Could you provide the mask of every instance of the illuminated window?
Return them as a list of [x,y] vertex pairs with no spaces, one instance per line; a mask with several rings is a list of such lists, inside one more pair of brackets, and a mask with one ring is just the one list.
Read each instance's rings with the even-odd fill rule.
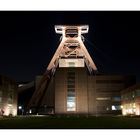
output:
[[109,97],[100,97],[96,98],[96,100],[111,100],[111,98]]
[[75,73],[73,72],[68,72],[67,83],[67,111],[76,111],[76,104],[75,89]]
[[[85,63],[83,58],[79,58],[75,59],[76,55],[75,53],[73,54],[72,54],[68,57],[72,57],[68,59],[62,59],[64,58],[60,59],[59,60],[59,67],[85,67]],[[74,58],[73,59],[73,57],[74,57]]]
[[69,97],[68,95],[67,100],[67,111],[75,111],[76,110],[75,97],[71,97],[73,96]]
[[78,29],[66,29],[66,37],[77,37],[78,35]]
[[75,97],[75,91],[68,91],[67,94],[68,97]]
[[121,110],[121,106],[119,105],[112,105],[112,110]]

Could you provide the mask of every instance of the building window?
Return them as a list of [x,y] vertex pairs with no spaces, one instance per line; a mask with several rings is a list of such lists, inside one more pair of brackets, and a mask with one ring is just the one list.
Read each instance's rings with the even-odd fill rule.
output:
[[68,87],[66,88],[71,89],[75,89],[75,85],[74,84],[70,84],[66,86]]
[[75,67],[75,62],[69,62],[68,65],[69,63],[69,67]]
[[78,35],[78,29],[66,29],[66,37],[77,37]]
[[121,100],[121,97],[117,96],[116,97],[112,97],[112,100],[118,102],[122,101]]
[[109,97],[100,97],[96,98],[96,100],[111,100],[111,98]]
[[119,105],[112,105],[111,109],[112,107],[112,110],[121,110],[121,106]]
[[75,97],[69,96],[67,98],[67,111],[75,111],[76,110]]
[[67,111],[76,111],[76,103],[75,88],[75,72],[68,72],[67,83]]

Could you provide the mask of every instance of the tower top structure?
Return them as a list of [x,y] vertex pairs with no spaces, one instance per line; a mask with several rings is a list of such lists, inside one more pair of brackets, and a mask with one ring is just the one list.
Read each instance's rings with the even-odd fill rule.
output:
[[70,31],[71,34],[77,34],[77,31],[79,36],[82,34],[88,33],[89,27],[88,25],[79,25],[81,26],[75,25],[55,25],[55,29],[56,33],[61,34],[63,34],[65,37],[65,32],[66,34]]
[[77,59],[82,57],[83,58],[90,73],[94,72],[92,71],[97,71],[97,69],[95,65],[86,48],[83,42],[84,42],[84,38],[82,34],[88,33],[89,27],[88,25],[55,25],[55,32],[62,35],[60,44],[57,49],[50,63],[47,68],[47,70],[51,70],[55,71],[55,70],[58,65],[58,63],[59,59],[64,58],[73,58]]

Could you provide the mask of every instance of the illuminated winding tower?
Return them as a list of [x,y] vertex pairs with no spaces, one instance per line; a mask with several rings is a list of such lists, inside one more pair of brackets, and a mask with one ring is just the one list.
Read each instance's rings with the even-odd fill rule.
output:
[[[35,91],[27,107],[30,113],[47,114],[90,114],[105,113],[111,110],[112,104],[111,100],[113,96],[113,92],[111,95],[105,92],[102,94],[97,94],[98,90],[98,82],[101,81],[110,80],[108,81],[115,80],[113,81],[125,79],[124,77],[100,76],[96,77],[97,68],[96,67],[84,44],[84,39],[83,34],[88,33],[89,27],[88,25],[78,26],[67,26],[55,25],[55,32],[62,35],[60,36],[61,41],[58,47],[43,76],[37,76],[35,82]],[[120,87],[116,87],[117,92],[116,93],[120,96],[119,90],[121,90],[122,86]],[[104,86],[107,87],[109,86]]]
[[[70,106],[71,107],[67,110],[73,110],[73,112],[76,108],[76,93],[74,88],[75,86],[73,82],[77,82],[75,81],[76,76],[74,70],[75,72],[75,68],[84,68],[86,63],[86,65],[90,74],[93,74],[97,69],[85,46],[83,42],[84,42],[84,39],[83,34],[88,33],[89,27],[88,25],[78,26],[66,26],[56,25],[55,28],[55,32],[62,35],[60,38],[61,40],[60,44],[57,49],[52,59],[49,64],[43,77],[39,78],[39,83],[37,86],[36,84],[36,89],[34,94],[32,97],[28,106],[28,108],[35,108],[38,110],[42,105],[45,96],[47,96],[47,91],[48,90],[49,90],[49,86],[54,86],[49,84],[53,82],[55,84],[61,84],[61,82],[57,83],[53,81],[55,76],[57,79],[57,75],[55,75],[56,70],[59,69],[58,74],[62,70],[62,74],[59,74],[62,80],[66,70],[68,71],[67,75],[68,73],[69,78],[67,82],[70,82],[68,86],[70,86],[66,92],[64,93],[68,95],[66,100],[70,100],[65,104],[66,107]],[[57,95],[52,92],[52,91],[48,91],[49,92],[51,92],[52,96],[54,95],[54,100],[50,99],[55,102],[54,105],[55,105],[54,110],[56,113],[57,104],[58,103],[54,101],[56,98]],[[52,105],[48,105],[46,100],[46,106],[54,106]],[[56,92],[60,89],[55,89],[54,93],[55,92]]]

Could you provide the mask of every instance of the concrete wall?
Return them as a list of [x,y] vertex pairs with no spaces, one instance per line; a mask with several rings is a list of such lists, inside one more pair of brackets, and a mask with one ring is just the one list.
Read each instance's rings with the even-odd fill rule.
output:
[[88,76],[88,110],[89,112],[87,113],[92,114],[96,114],[97,111],[96,106],[96,78],[93,76]]
[[66,113],[66,103],[67,103],[66,101],[67,87],[66,83],[67,79],[67,69],[65,68],[61,68],[57,69],[56,73],[54,79],[55,77],[55,113],[58,114]]
[[13,116],[17,115],[17,85],[15,81],[8,78],[4,76],[0,76],[0,115],[4,115],[8,116],[9,115],[13,115]]
[[41,106],[42,104],[42,106],[47,105],[49,107],[50,106],[54,106],[54,87],[55,89],[54,84],[54,78],[52,78],[49,84],[44,97],[43,98]]
[[87,73],[86,69],[77,68],[75,68],[71,70],[75,72],[75,85],[76,103],[76,111],[74,112],[67,112],[67,72],[69,71],[71,71],[66,68],[59,68],[56,73],[55,78],[55,113],[59,114],[64,113],[76,113],[80,114],[87,113],[88,111],[88,106],[87,97],[88,99],[87,90]]
[[76,100],[77,98],[76,103],[77,107],[76,108],[76,113],[81,114],[89,113],[88,112],[88,91],[87,87],[88,89],[87,82],[88,78],[87,71],[85,68],[77,68],[75,72],[76,78]]
[[[120,108],[121,102],[121,96],[120,91],[126,87],[126,85],[127,81],[125,76],[115,75],[96,75],[98,76],[94,77],[96,82],[95,84],[96,90],[95,96],[96,98],[95,103],[96,101],[96,114],[105,114],[118,112],[121,113],[121,108]],[[115,110],[116,109],[112,109],[113,105],[114,107],[118,106],[120,109]],[[92,82],[92,80],[88,82]]]
[[[99,114],[103,114],[114,113],[115,111],[116,110],[112,110],[112,106],[120,106],[121,104],[121,100],[115,100],[116,96],[117,98],[121,97],[120,91],[129,85],[129,82],[132,77],[127,76],[111,75],[100,75],[92,76],[88,75],[87,69],[85,68],[58,68],[55,75],[54,80],[55,78],[55,113],[58,114],[94,114],[92,115]],[[70,69],[75,72],[75,83],[76,103],[76,111],[72,112],[71,111],[67,111],[67,74]]]
[[140,115],[140,83],[139,83],[137,84],[136,84],[132,86],[121,91],[121,97],[122,113],[124,115]]
[[[41,103],[39,107],[38,113],[41,114],[53,114],[54,110],[54,94],[55,90],[54,83],[54,78],[52,77],[47,88],[45,87],[45,83],[42,87],[42,90],[46,91],[45,92],[42,97],[41,99]],[[36,76],[35,85],[36,89],[37,89],[39,85],[42,78],[42,76]],[[47,90],[44,90],[45,89]]]

